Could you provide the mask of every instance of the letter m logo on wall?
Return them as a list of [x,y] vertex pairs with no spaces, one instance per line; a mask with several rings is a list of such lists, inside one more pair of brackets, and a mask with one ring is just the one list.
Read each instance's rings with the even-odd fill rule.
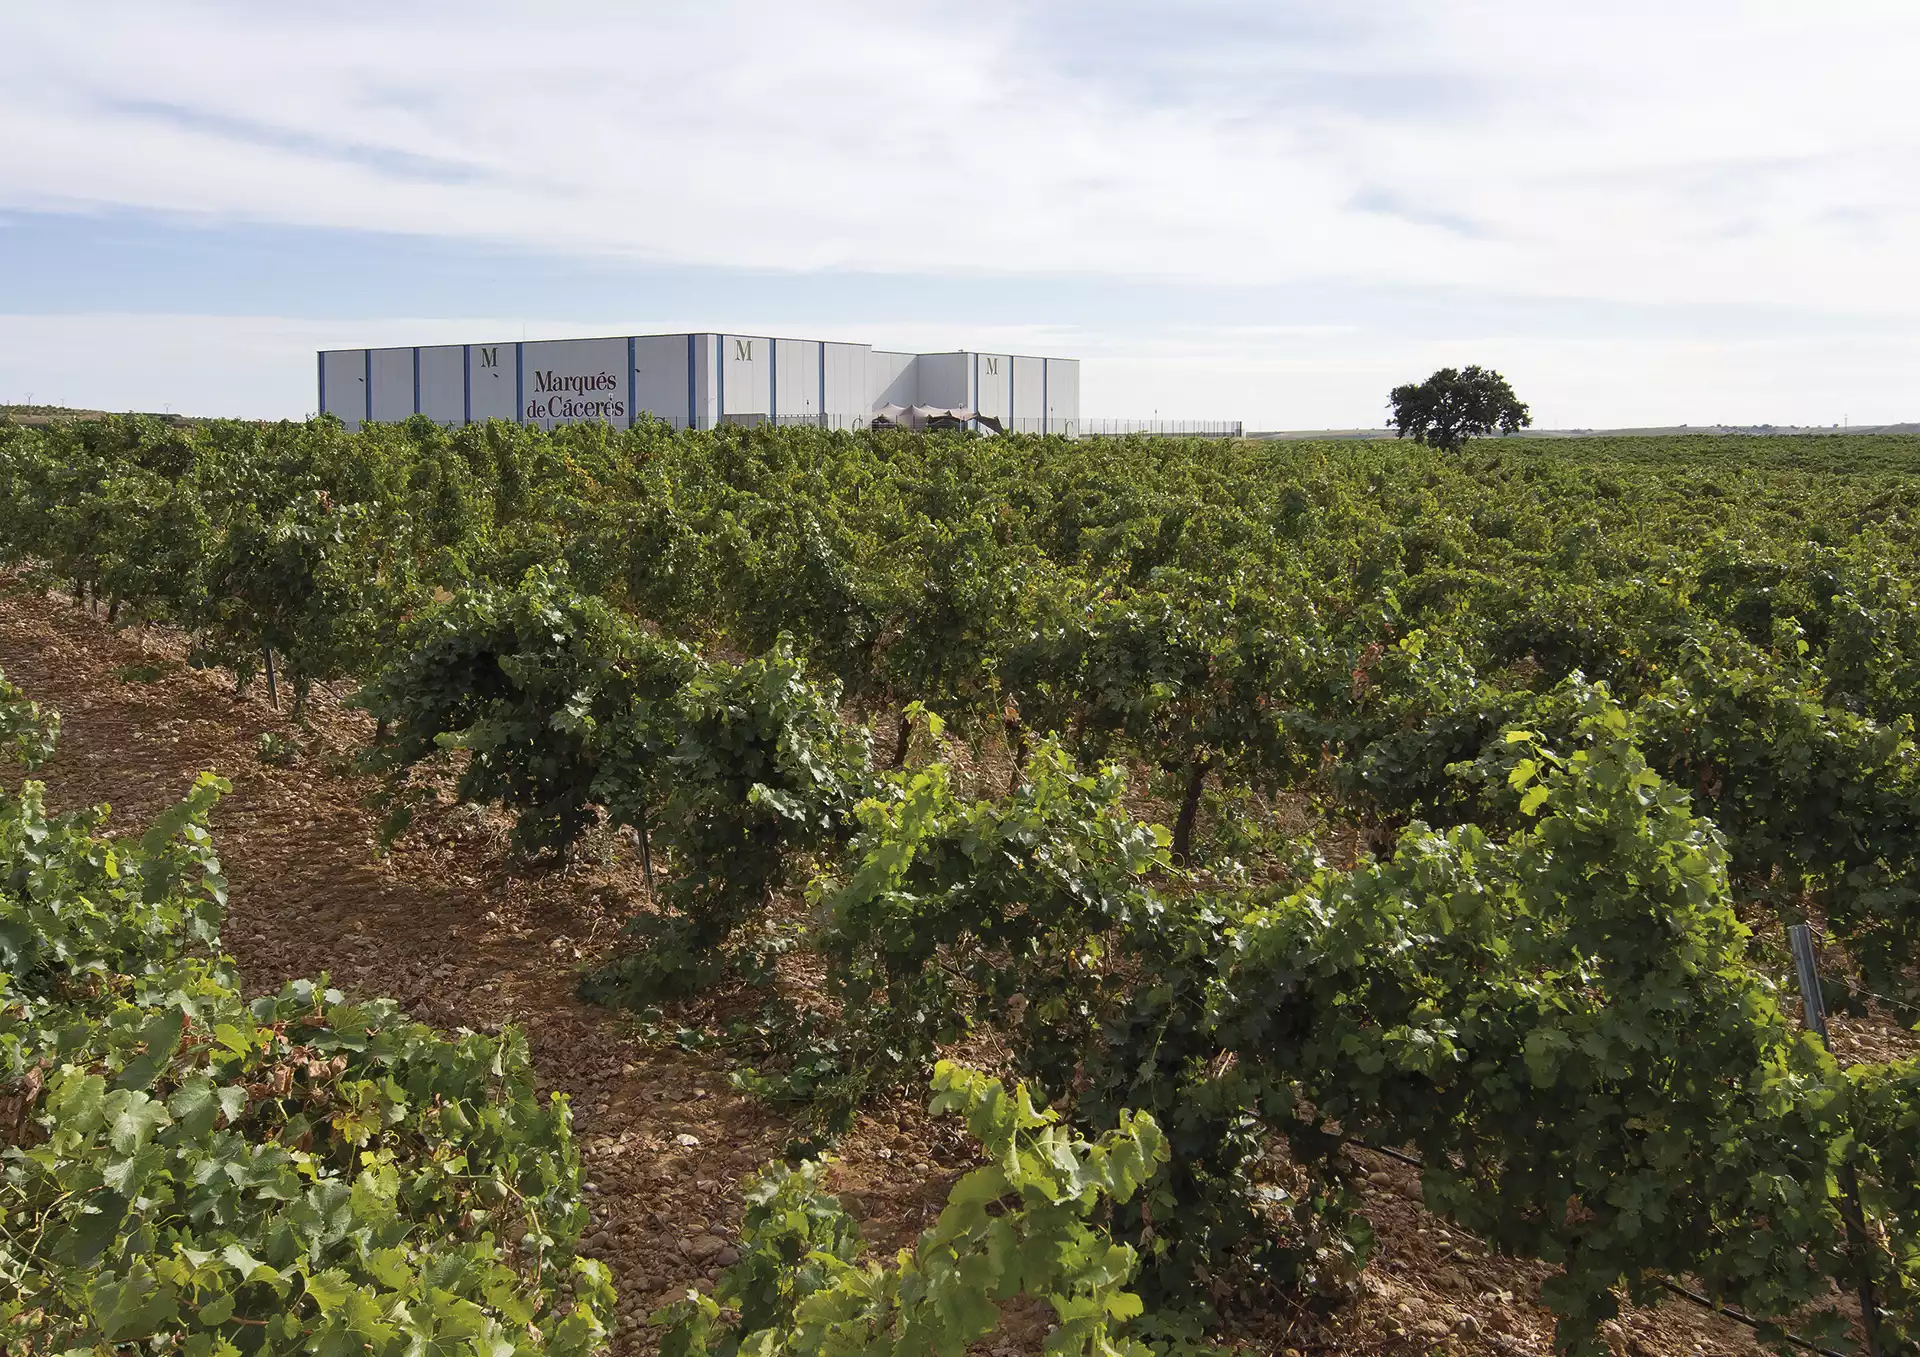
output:
[[736,338],[734,346],[734,359],[742,361],[753,361],[753,340]]
[[483,368],[495,368],[499,367],[498,354],[498,346],[482,347],[478,349],[480,360],[479,365]]
[[987,356],[983,356],[982,360],[985,374],[990,375],[997,375],[998,369],[997,365],[998,361],[997,357]]

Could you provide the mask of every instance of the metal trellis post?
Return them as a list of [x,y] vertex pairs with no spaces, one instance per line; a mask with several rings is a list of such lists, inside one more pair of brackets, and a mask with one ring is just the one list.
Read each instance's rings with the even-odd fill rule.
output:
[[[1840,1208],[1846,1230],[1848,1247],[1854,1266],[1868,1352],[1874,1357],[1884,1353],[1870,1252],[1871,1240],[1861,1208],[1857,1173],[1850,1160],[1841,1164],[1837,1175],[1842,1192]],[[1815,1033],[1825,1047],[1831,1047],[1811,928],[1804,923],[1788,927],[1788,936],[1794,959],[1807,1027]]]

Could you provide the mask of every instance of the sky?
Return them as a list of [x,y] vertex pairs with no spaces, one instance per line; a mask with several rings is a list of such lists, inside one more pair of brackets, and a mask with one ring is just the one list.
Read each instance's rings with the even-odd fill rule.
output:
[[890,348],[1015,350],[1081,357],[1084,416],[1243,419],[1251,429],[1380,425],[1389,388],[1448,364],[1498,367],[1547,428],[1732,423],[1871,424],[1920,418],[1920,103],[1909,94],[1920,47],[1920,7],[1909,0],[1619,0],[1604,6],[1549,0],[1282,0],[683,3],[334,1],[326,6],[0,2],[0,401],[295,418],[313,409],[316,348],[701,330],[855,340]]

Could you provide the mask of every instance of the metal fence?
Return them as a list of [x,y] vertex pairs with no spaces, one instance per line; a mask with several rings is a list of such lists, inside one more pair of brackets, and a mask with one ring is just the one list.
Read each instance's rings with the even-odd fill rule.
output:
[[1244,422],[1235,420],[1087,419],[1078,421],[1078,433],[1089,436],[1110,436],[1133,435],[1191,437],[1244,437]]
[[[1052,435],[1074,438],[1086,436],[1147,436],[1237,438],[1246,436],[1243,420],[1075,419],[1024,417],[995,420],[1004,432],[1031,435]],[[750,427],[811,428],[847,431],[867,430],[873,426],[872,415],[820,414],[785,415],[771,418],[760,414],[731,414],[723,417],[722,424]],[[678,429],[687,428],[685,417],[667,416],[663,421]]]
[[[813,428],[829,430],[854,431],[871,428],[871,417],[811,413],[770,417],[757,413],[734,413],[722,416],[719,422],[725,426],[742,427]],[[684,415],[652,415],[651,417],[679,431],[692,427]]]
[[[770,418],[757,414],[732,414],[724,417],[722,423],[750,427],[802,427],[856,431],[874,428],[874,415],[816,414],[787,415]],[[1082,432],[1080,420],[1055,418],[1046,419],[1038,417],[1010,419],[994,417],[990,422],[1005,432],[1036,435],[1051,434],[1075,438]],[[978,424],[982,432],[992,432],[987,422]],[[683,427],[684,420],[674,422]]]

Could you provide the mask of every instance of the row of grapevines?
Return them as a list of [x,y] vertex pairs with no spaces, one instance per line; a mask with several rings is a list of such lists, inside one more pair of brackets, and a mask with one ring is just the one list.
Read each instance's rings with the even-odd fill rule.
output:
[[[829,895],[826,948],[848,1001],[843,1086],[809,1071],[814,1096],[866,1091],[885,1051],[909,1069],[954,1039],[991,1026],[1021,1065],[1095,1127],[1135,1107],[1163,1119],[1174,1165],[1130,1224],[1148,1257],[1148,1295],[1189,1300],[1210,1281],[1323,1285],[1365,1250],[1338,1148],[1348,1140],[1419,1148],[1429,1205],[1505,1248],[1560,1265],[1548,1289],[1567,1352],[1600,1352],[1596,1330],[1625,1292],[1644,1299],[1664,1277],[1683,1276],[1772,1323],[1838,1335],[1831,1290],[1872,1273],[1893,1339],[1920,1336],[1920,1286],[1911,1196],[1914,1063],[1843,1069],[1781,1016],[1774,982],[1749,962],[1747,931],[1733,912],[1727,839],[1645,762],[1634,717],[1595,688],[1560,749],[1512,731],[1521,827],[1500,839],[1470,824],[1442,833],[1415,826],[1390,860],[1308,875],[1294,889],[1251,895],[1170,893],[1152,879],[1156,850],[1099,780],[1074,775],[1059,756],[1011,803],[968,803],[953,797],[938,766],[911,773],[865,805],[854,857]],[[1871,1219],[1871,1257],[1856,1257],[1845,1238],[1841,1167],[1854,1169]],[[1260,1180],[1282,1140],[1304,1178]]]
[[[583,1354],[601,1350],[613,1293],[604,1267],[575,1253],[586,1212],[565,1101],[538,1099],[519,1035],[446,1037],[406,1019],[389,1000],[354,1001],[306,980],[249,1004],[218,944],[225,885],[206,819],[226,783],[208,775],[139,837],[107,837],[103,811],[48,815],[37,781],[0,791],[0,1279],[0,1337],[11,1354],[113,1351],[165,1341],[186,1354],[360,1352],[398,1354],[444,1348]],[[51,750],[51,728],[0,679],[0,725],[37,734],[14,746],[38,760]]]
[[400,816],[410,813],[404,786],[415,772],[461,750],[455,790],[464,799],[511,807],[521,848],[563,853],[595,822],[625,828],[666,850],[677,869],[663,895],[675,914],[663,926],[646,917],[634,925],[648,941],[595,980],[589,991],[600,995],[681,993],[717,979],[727,946],[739,926],[765,911],[774,890],[791,880],[804,856],[843,835],[866,768],[866,742],[841,724],[834,695],[807,682],[804,663],[782,647],[741,664],[702,660],[685,647],[644,632],[598,599],[575,593],[564,576],[536,567],[513,590],[477,589],[425,610],[404,628],[392,662],[359,696],[385,732],[372,753],[393,784]]
[[[1438,770],[1396,767],[1391,747],[1399,729],[1496,695],[1545,691],[1577,670],[1628,697],[1658,685],[1667,654],[1684,635],[1741,635],[1766,645],[1776,619],[1796,618],[1822,672],[1824,702],[1889,723],[1914,710],[1920,616],[1907,584],[1913,557],[1893,491],[1844,495],[1829,474],[1818,489],[1838,506],[1809,526],[1803,484],[1738,480],[1700,460],[1673,470],[1506,450],[1468,462],[1405,449],[1263,450],[1226,444],[853,437],[798,430],[671,436],[651,425],[617,434],[595,426],[545,434],[498,425],[449,433],[420,420],[349,436],[324,419],[308,426],[213,426],[202,434],[122,420],[0,437],[0,501],[13,554],[111,597],[194,632],[203,654],[248,676],[277,652],[301,696],[316,677],[373,675],[430,589],[515,584],[528,566],[566,564],[577,586],[694,641],[719,636],[756,653],[784,634],[856,703],[931,706],[972,736],[1000,727],[1017,754],[1051,731],[1085,761],[1119,753],[1160,771],[1175,805],[1176,854],[1188,859],[1205,790],[1310,786],[1348,793],[1361,760],[1375,787]],[[1395,664],[1414,635],[1446,663]],[[1366,815],[1377,802],[1335,796],[1339,812]]]
[[1053,1111],[1036,1107],[1024,1086],[1009,1093],[1000,1082],[947,1063],[934,1069],[931,1112],[963,1115],[985,1161],[956,1182],[937,1221],[889,1267],[864,1258],[857,1226],[834,1198],[818,1190],[820,1161],[773,1165],[747,1186],[741,1260],[724,1272],[711,1297],[695,1292],[656,1313],[665,1357],[729,1357],[733,1354],[931,1353],[957,1357],[1000,1327],[1002,1304],[1021,1298],[1045,1302],[1054,1313],[1045,1351],[1065,1357],[1146,1357],[1154,1350],[1132,1335],[1145,1311],[1139,1296],[1124,1290],[1137,1265],[1136,1253],[1097,1224],[1100,1214],[1134,1200],[1168,1158],[1166,1143],[1150,1116],[1128,1114],[1115,1129],[1091,1143],[1074,1136]]

